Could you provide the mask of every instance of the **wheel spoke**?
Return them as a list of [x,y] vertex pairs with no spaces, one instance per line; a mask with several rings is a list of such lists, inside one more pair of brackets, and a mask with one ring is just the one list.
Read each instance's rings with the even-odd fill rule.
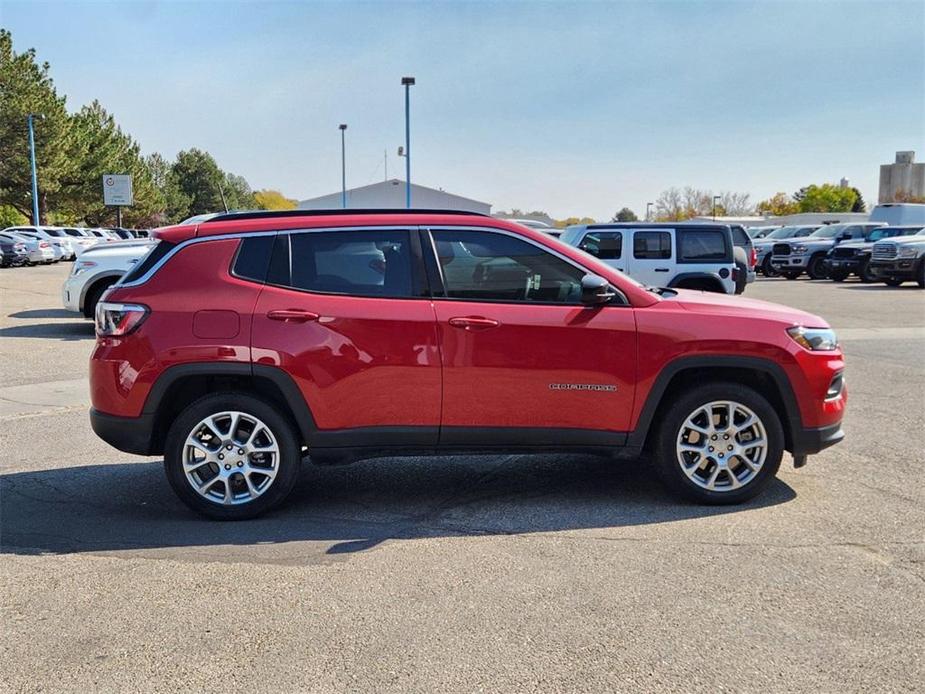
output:
[[241,417],[240,413],[236,412],[232,414],[230,426],[228,434],[228,438],[234,442],[237,442],[236,434],[239,426]]
[[705,450],[703,445],[698,445],[687,443],[679,443],[679,449],[686,452],[692,452],[702,454]]
[[715,465],[713,471],[710,476],[705,485],[710,489],[714,489],[716,481],[721,469],[718,465]]
[[726,468],[726,474],[729,480],[730,484],[733,489],[740,487],[741,485],[737,477],[731,468]]

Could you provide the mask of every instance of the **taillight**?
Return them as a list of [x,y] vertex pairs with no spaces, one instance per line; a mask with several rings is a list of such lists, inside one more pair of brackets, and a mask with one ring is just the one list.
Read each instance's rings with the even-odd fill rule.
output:
[[757,264],[757,253],[756,249],[752,246],[751,250],[749,262],[751,268],[755,268]]
[[96,321],[96,334],[100,337],[118,337],[127,335],[139,327],[149,313],[149,308],[139,304],[127,304],[101,301],[97,304],[95,317]]
[[44,241],[41,241],[39,244],[39,248],[48,248],[49,246],[48,242]]

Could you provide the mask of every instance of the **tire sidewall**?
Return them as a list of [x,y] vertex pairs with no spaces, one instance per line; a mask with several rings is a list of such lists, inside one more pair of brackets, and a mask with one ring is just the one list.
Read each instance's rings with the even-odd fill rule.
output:
[[[255,517],[282,503],[291,491],[298,477],[301,464],[301,446],[290,421],[272,405],[255,397],[238,393],[217,393],[197,400],[184,409],[171,424],[165,441],[164,454],[165,471],[170,485],[183,503],[198,513],[217,520],[241,520]],[[270,488],[253,501],[245,504],[225,506],[208,501],[191,488],[185,474],[182,461],[184,445],[189,434],[198,423],[211,414],[229,410],[242,412],[257,417],[270,429],[280,448],[277,474]]]
[[[676,495],[696,503],[720,505],[741,503],[758,495],[772,482],[779,469],[784,449],[784,431],[777,413],[767,400],[751,388],[735,383],[722,383],[703,386],[675,400],[664,414],[661,424],[656,434],[658,438],[653,447],[657,472],[665,485]],[[740,403],[753,411],[760,419],[764,425],[768,441],[768,447],[764,464],[754,479],[737,490],[729,492],[717,492],[704,489],[693,482],[685,475],[677,459],[676,442],[682,425],[695,409],[708,403],[720,400],[727,400]]]
[[828,273],[825,270],[825,255],[818,255],[811,258],[806,271],[811,280],[817,280],[826,279]]

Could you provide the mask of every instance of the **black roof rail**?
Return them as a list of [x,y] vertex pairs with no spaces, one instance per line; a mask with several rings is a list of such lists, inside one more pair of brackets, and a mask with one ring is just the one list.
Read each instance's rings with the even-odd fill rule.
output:
[[489,217],[490,215],[471,211],[446,209],[398,208],[364,208],[360,209],[342,208],[335,209],[299,210],[262,210],[221,213],[202,222],[199,224],[209,224],[214,222],[240,220],[316,216],[392,214],[412,215],[425,214],[465,215],[470,216]]

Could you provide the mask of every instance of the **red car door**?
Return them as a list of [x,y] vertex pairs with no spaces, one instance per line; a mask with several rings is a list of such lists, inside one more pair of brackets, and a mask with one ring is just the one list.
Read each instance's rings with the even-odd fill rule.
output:
[[434,301],[444,366],[441,444],[493,443],[498,444],[610,443],[630,426],[636,371],[636,329],[633,309],[626,305],[589,306],[581,303],[581,279],[588,271],[534,242],[502,230],[431,229],[433,243],[423,245],[438,257],[434,263],[444,294]]
[[441,413],[441,368],[433,307],[424,290],[416,232],[412,249],[409,230],[368,229],[356,230],[294,232],[277,236],[268,281],[255,306],[251,352],[255,363],[282,367],[295,381],[306,400],[321,434],[316,446],[363,446],[367,438],[377,444],[432,445],[436,442]]

